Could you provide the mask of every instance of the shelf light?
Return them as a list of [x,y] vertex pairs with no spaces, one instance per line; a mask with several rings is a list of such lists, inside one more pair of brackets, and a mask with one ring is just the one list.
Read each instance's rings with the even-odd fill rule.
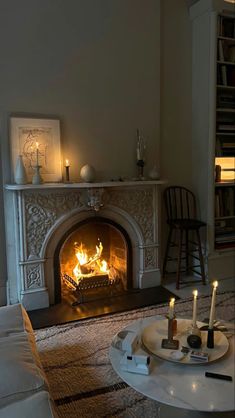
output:
[[221,181],[228,181],[232,182],[235,181],[235,157],[216,157],[215,160],[215,164],[221,166]]

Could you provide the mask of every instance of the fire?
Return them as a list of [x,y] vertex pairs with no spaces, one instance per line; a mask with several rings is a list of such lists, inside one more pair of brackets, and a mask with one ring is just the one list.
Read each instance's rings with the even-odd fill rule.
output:
[[76,251],[76,256],[78,260],[79,265],[83,265],[87,263],[88,259],[88,255],[86,251],[83,249],[83,245],[81,242],[81,244],[77,252]]
[[79,246],[77,243],[74,244],[76,257],[78,262],[73,270],[73,273],[77,280],[78,283],[80,279],[87,277],[91,277],[97,275],[105,275],[103,274],[109,275],[109,269],[107,261],[101,258],[103,250],[103,246],[101,240],[97,246],[96,244],[96,248],[94,251],[94,255],[90,256],[90,258],[86,248],[82,242]]

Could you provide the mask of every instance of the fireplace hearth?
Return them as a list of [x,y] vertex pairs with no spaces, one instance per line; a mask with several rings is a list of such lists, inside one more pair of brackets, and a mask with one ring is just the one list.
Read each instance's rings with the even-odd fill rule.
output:
[[[8,273],[8,303],[22,302],[27,310],[41,309],[59,303],[65,294],[70,294],[71,302],[83,302],[86,298],[96,292],[96,297],[100,297],[101,292],[111,295],[137,289],[151,288],[160,285],[159,250],[159,226],[160,222],[159,199],[159,187],[165,181],[136,181],[124,182],[51,184],[33,185],[6,185],[5,199]],[[86,250],[86,259],[82,259],[84,255],[76,255],[75,249]]]

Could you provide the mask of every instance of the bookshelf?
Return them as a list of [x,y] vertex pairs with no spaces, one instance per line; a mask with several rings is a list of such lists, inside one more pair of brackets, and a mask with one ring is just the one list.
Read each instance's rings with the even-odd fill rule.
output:
[[192,131],[193,153],[193,186],[200,203],[201,217],[207,224],[207,234],[205,238],[205,260],[207,268],[208,279],[235,277],[235,127],[235,5],[224,0],[200,0],[190,7],[190,16],[192,23],[192,49],[193,53],[192,66]]
[[216,179],[214,201],[215,210],[214,221],[214,246],[215,250],[219,250],[235,248],[235,176],[234,178],[235,170],[235,17],[218,12],[217,19],[217,69],[216,78],[217,82],[216,93],[216,132],[215,155],[215,164],[221,171],[221,178]]

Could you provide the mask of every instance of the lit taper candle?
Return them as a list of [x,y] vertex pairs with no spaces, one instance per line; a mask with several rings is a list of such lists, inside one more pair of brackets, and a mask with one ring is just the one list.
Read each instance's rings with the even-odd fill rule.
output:
[[196,325],[197,311],[197,300],[198,292],[199,291],[195,290],[193,292],[194,297],[193,304],[193,319],[192,324],[193,328],[196,328],[197,324]]
[[215,314],[215,308],[216,294],[216,290],[218,286],[218,281],[214,281],[213,283],[213,287],[212,298],[210,312],[209,325],[209,329],[213,329],[214,318]]
[[175,298],[171,298],[170,301],[169,306],[169,310],[168,315],[169,319],[172,319],[174,316],[174,308]]

